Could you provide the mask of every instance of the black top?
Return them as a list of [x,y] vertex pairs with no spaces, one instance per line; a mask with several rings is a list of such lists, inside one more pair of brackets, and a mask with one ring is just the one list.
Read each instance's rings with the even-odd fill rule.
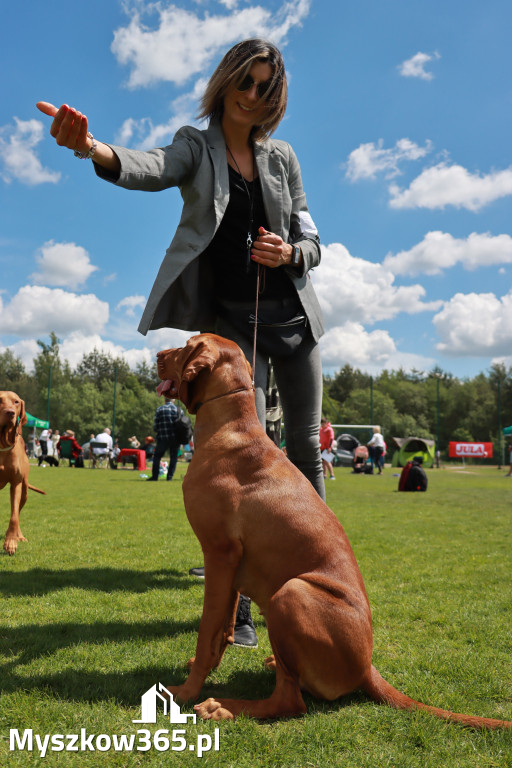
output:
[[[212,261],[214,280],[215,297],[220,300],[255,302],[256,292],[257,264],[248,256],[247,239],[250,224],[251,204],[249,195],[253,196],[253,219],[251,234],[253,240],[257,239],[259,226],[268,229],[260,181],[257,176],[252,183],[246,180],[228,164],[230,189],[230,197],[224,216],[214,237],[205,252]],[[263,267],[260,291],[261,299],[288,299],[296,297],[296,292],[289,278],[282,267],[272,268]]]

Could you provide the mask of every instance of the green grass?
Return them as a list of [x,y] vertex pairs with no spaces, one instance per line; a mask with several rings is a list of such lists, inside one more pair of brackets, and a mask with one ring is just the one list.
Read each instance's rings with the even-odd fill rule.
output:
[[[245,718],[220,724],[220,752],[206,752],[201,760],[192,752],[72,753],[9,752],[9,728],[32,728],[36,734],[78,733],[130,734],[143,727],[131,722],[140,716],[140,695],[155,682],[181,682],[185,677],[184,663],[194,653],[204,585],[187,575],[189,567],[202,563],[201,551],[185,517],[180,485],[186,466],[180,465],[173,483],[146,484],[136,472],[31,467],[31,482],[47,491],[46,497],[32,492],[22,516],[22,530],[30,541],[20,544],[16,557],[0,556],[0,766],[137,766],[198,765],[304,768],[312,766],[436,768],[512,766],[512,732],[474,732],[421,713],[398,712],[375,704],[359,693],[329,704],[306,697],[309,714],[299,719],[261,724]],[[397,494],[396,470],[387,469],[382,477],[352,475],[348,469],[336,469],[337,481],[327,484],[328,502],[341,520],[354,547],[367,587],[374,615],[374,664],[393,685],[421,701],[456,711],[512,720],[511,614],[512,610],[512,552],[510,544],[512,481],[493,468],[471,468],[466,472],[430,470],[427,494]],[[273,690],[273,674],[262,667],[270,648],[262,619],[255,615],[260,644],[257,650],[228,649],[221,667],[207,679],[203,696],[265,697]],[[215,731],[212,722],[187,726],[188,741]],[[0,495],[4,532],[8,519],[8,492]],[[162,713],[153,729],[170,727]]]

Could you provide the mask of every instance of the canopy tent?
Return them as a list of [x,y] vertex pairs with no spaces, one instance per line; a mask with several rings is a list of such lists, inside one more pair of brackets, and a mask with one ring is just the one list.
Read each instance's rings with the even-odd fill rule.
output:
[[49,428],[49,421],[46,421],[33,416],[27,412],[26,413],[27,421],[26,426],[36,428],[42,429]]
[[393,455],[392,462],[392,466],[404,466],[416,456],[421,456],[423,460],[423,467],[432,467],[434,463],[435,451],[435,441],[416,437],[410,437],[404,438],[392,437],[399,449]]
[[510,426],[503,429],[503,435],[512,435],[512,426]]

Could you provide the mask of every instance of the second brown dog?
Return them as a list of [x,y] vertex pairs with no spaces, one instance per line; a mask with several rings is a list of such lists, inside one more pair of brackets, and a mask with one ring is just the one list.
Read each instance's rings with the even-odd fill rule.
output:
[[0,490],[10,483],[10,492],[11,512],[9,525],[5,537],[3,548],[7,554],[14,555],[17,549],[19,541],[26,541],[20,527],[20,513],[26,503],[29,489],[45,494],[45,492],[33,486],[28,484],[29,464],[24,441],[21,434],[22,427],[27,421],[24,401],[13,391],[0,391]]

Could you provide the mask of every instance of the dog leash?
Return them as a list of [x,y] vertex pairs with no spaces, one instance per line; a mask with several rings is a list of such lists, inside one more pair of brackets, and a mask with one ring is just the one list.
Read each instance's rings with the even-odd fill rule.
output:
[[261,266],[259,263],[257,269],[256,291],[255,312],[255,316],[253,338],[252,372],[252,384],[254,390],[255,388],[255,370],[256,360],[257,338],[258,316],[259,299],[260,283],[260,274]]

